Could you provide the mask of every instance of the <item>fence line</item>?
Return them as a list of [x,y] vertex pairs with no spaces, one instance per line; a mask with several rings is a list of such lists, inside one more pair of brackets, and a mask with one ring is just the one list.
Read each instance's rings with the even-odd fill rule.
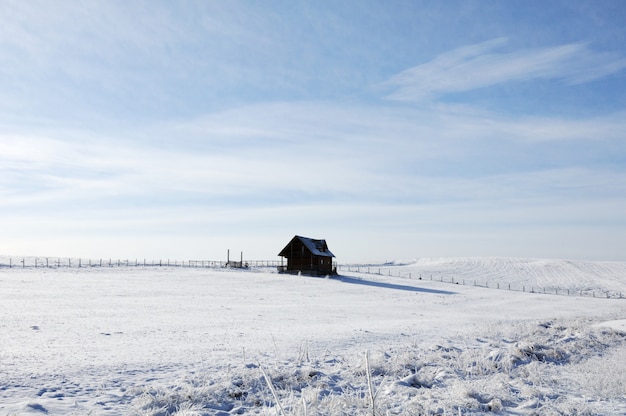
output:
[[174,267],[197,268],[219,268],[234,267],[238,268],[247,267],[276,267],[282,264],[281,260],[249,260],[241,262],[237,261],[197,260],[183,260],[161,259],[157,260],[139,259],[127,259],[101,258],[97,259],[87,258],[47,257],[0,257],[0,268],[79,268],[102,267]]
[[351,272],[384,276],[435,281],[452,284],[481,287],[487,288],[541,294],[550,294],[566,296],[597,297],[616,299],[623,299],[625,295],[621,292],[613,291],[591,290],[574,290],[555,287],[550,288],[521,285],[513,286],[509,283],[501,284],[497,282],[491,284],[487,281],[482,282],[476,279],[455,278],[454,276],[446,276],[428,273],[422,276],[422,273],[408,272],[403,272],[400,270],[393,274],[391,268],[367,266],[340,266],[338,270],[341,269]]
[[[66,268],[121,267],[165,267],[196,268],[219,268],[278,267],[284,265],[283,260],[252,260],[231,262],[215,260],[170,260],[124,259],[102,258],[97,259],[85,258],[39,257],[0,257],[0,268],[51,268],[55,269]],[[476,279],[456,278],[452,276],[445,277],[441,274],[427,274],[398,271],[392,274],[392,269],[378,266],[362,266],[338,265],[337,270],[346,270],[350,272],[424,280],[438,281],[444,283],[457,284],[496,289],[522,292],[570,296],[614,298],[624,299],[624,293],[615,291],[589,290],[574,290],[555,287],[550,288],[521,285],[513,285],[506,283],[495,282],[490,285],[487,281],[482,282]]]

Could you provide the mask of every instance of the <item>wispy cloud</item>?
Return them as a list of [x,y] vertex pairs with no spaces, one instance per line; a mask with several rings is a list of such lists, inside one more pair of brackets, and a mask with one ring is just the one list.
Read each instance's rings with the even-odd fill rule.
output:
[[593,51],[587,43],[576,43],[544,48],[506,52],[501,51],[508,42],[503,37],[482,43],[463,47],[440,55],[432,61],[410,68],[394,76],[386,82],[386,86],[395,90],[386,98],[402,101],[419,101],[446,94],[473,90],[513,81],[520,81],[536,79],[555,79],[571,84],[586,83],[621,71],[626,68],[626,57],[614,53]]
[[[622,157],[620,152],[610,154],[609,150],[626,139],[623,114],[588,119],[514,118],[450,107],[392,109],[376,106],[347,107],[328,103],[284,103],[251,105],[185,121],[165,122],[121,135],[48,129],[47,134],[35,135],[16,132],[0,136],[1,206],[24,206],[36,200],[46,200],[53,206],[59,201],[73,200],[78,206],[100,200],[106,205],[132,205],[137,199],[152,200],[163,206],[179,205],[180,201],[226,207],[243,203],[255,208],[284,203],[393,201],[397,203],[429,202],[451,200],[504,198],[503,189],[520,191],[528,180],[508,183],[510,176],[545,175],[539,172],[581,167],[585,173],[589,161],[610,167],[611,157]],[[562,147],[562,141],[576,141],[587,153]],[[541,194],[546,188],[539,179],[530,188]],[[597,187],[606,195],[614,192],[608,182]],[[567,184],[567,180],[558,181],[544,176],[546,183]],[[585,183],[583,174],[571,183]],[[491,186],[496,177],[503,187]]]
[[[3,231],[13,244],[28,233],[45,242],[65,238],[64,248],[79,240],[94,253],[105,240],[122,250],[135,250],[125,239],[155,252],[163,249],[151,235],[167,235],[167,241],[185,241],[202,246],[213,237],[217,248],[238,240],[263,243],[296,232],[346,240],[355,239],[366,241],[372,234],[391,235],[409,242],[423,233],[436,237],[438,233],[501,233],[502,228],[542,227],[551,224],[617,224],[622,220],[626,178],[622,166],[604,163],[613,157],[624,158],[620,144],[626,133],[618,133],[622,114],[589,119],[512,118],[461,107],[388,108],[379,106],[349,106],[319,102],[279,102],[244,106],[184,121],[162,122],[130,131],[103,132],[73,131],[47,126],[38,133],[15,130],[0,136],[0,211],[6,220]],[[577,137],[583,151],[569,152],[562,144],[565,137]],[[596,132],[611,132],[607,140],[596,140]]]

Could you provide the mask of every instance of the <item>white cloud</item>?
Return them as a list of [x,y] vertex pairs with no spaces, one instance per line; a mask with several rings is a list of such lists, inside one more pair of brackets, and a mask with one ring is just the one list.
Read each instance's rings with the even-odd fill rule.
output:
[[445,94],[472,90],[513,81],[519,81],[535,79],[556,79],[573,84],[588,82],[624,70],[626,66],[626,58],[613,53],[593,51],[586,43],[565,44],[559,46],[509,52],[497,52],[507,43],[506,39],[499,38],[482,43],[463,47],[440,55],[432,61],[410,68],[392,77],[385,85],[395,90],[386,98],[402,101],[419,101]]
[[[317,102],[278,102],[245,106],[184,121],[161,122],[150,127],[100,132],[41,126],[26,133],[16,127],[0,136],[0,210],[5,220],[5,238],[17,241],[28,235],[40,254],[64,255],[63,251],[46,252],[45,245],[62,239],[67,247],[82,247],[73,241],[84,241],[85,255],[107,255],[96,250],[100,243],[121,239],[120,243],[108,247],[118,256],[149,256],[162,246],[160,256],[175,256],[169,241],[190,241],[185,257],[213,257],[227,246],[237,250],[237,240],[252,244],[260,251],[264,240],[280,246],[283,239],[297,233],[341,241],[356,240],[364,242],[344,251],[343,258],[366,259],[380,251],[367,247],[367,241],[388,241],[389,247],[400,247],[396,241],[413,242],[415,249],[437,254],[436,249],[418,245],[421,234],[439,240],[438,250],[445,248],[445,236],[462,239],[464,245],[472,235],[489,241],[526,233],[525,229],[541,230],[546,227],[576,228],[609,224],[622,228],[626,176],[621,166],[602,161],[622,157],[621,144],[624,140],[623,113],[583,119],[506,117],[468,107],[435,105],[416,108],[397,108]],[[575,141],[582,150],[571,154],[561,151]],[[558,155],[558,160],[545,160],[544,152]],[[598,156],[590,164],[586,158],[587,151]],[[397,253],[406,258],[417,254]],[[252,254],[250,246],[240,248]]]
[[[626,141],[624,114],[585,119],[543,118],[513,118],[455,108],[388,109],[374,106],[347,107],[328,103],[272,103],[235,109],[184,122],[163,123],[139,131],[96,134],[88,132],[51,131],[40,135],[12,133],[0,136],[0,158],[4,196],[19,194],[21,198],[75,194],[75,198],[87,200],[115,195],[123,205],[122,195],[157,195],[164,204],[168,194],[190,193],[197,198],[250,199],[265,194],[292,195],[296,198],[343,200],[423,200],[459,197],[463,190],[451,191],[448,179],[441,183],[439,178],[464,177],[462,186],[470,190],[476,178],[514,172],[524,174],[545,168],[534,166],[544,152],[551,151],[554,142],[577,140],[606,159],[612,142]],[[551,169],[585,166],[585,153],[559,156],[564,160],[550,164]],[[501,171],[507,162],[495,158],[506,158],[517,168]],[[5,198],[0,205],[17,204],[19,198]],[[22,187],[22,183],[37,184],[33,189]],[[534,157],[518,154],[520,147]],[[498,165],[495,171],[486,163]]]

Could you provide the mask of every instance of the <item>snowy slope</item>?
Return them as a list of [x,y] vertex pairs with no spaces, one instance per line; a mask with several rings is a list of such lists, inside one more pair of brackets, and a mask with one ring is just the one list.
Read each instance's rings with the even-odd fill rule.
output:
[[[529,293],[442,282],[424,278],[429,273],[488,283],[523,280],[530,285],[625,292],[622,272],[626,264],[513,259],[427,259],[400,265],[368,265],[390,271],[387,276],[343,271],[341,276],[329,279],[275,274],[271,269],[236,270],[153,267],[113,267],[70,269],[0,268],[0,414],[136,414],[159,415],[173,414],[216,415],[243,414],[336,415],[375,414],[479,414],[496,411],[506,414],[626,414],[626,335],[621,328],[626,317],[626,300]],[[376,392],[373,405],[369,392]]]
[[480,258],[465,257],[461,258],[425,258],[404,262],[393,262],[382,264],[344,266],[343,270],[359,270],[365,272],[398,275],[416,278],[440,280],[449,282],[453,279],[457,282],[492,287],[509,288],[518,290],[534,288],[536,292],[561,293],[565,294],[569,290],[571,294],[592,295],[595,291],[597,296],[612,296],[617,297],[621,294],[626,298],[626,262],[602,262],[594,261],[511,258]]

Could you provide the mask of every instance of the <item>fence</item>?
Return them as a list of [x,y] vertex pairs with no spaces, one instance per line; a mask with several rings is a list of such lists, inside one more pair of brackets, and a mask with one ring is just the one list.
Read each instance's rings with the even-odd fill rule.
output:
[[550,294],[568,296],[593,297],[597,297],[617,299],[623,299],[625,295],[621,292],[608,290],[594,289],[583,289],[575,290],[567,288],[549,287],[550,288],[527,285],[513,285],[510,283],[491,282],[487,280],[482,281],[478,279],[456,278],[453,276],[447,276],[432,274],[426,274],[411,272],[403,272],[400,270],[393,274],[391,268],[352,265],[350,266],[340,266],[340,270],[359,273],[412,279],[436,281],[444,283],[488,288],[513,291],[541,294]]
[[[105,259],[46,257],[0,257],[0,268],[82,268],[105,267],[169,267],[192,268],[219,268],[264,267],[278,269],[285,266],[283,260],[246,260],[233,262],[210,260],[179,260],[115,259],[111,258]],[[567,288],[549,287],[538,287],[530,285],[516,285],[477,279],[457,278],[450,276],[417,273],[376,266],[341,265],[336,266],[336,270],[386,276],[435,281],[447,283],[522,292],[571,296],[612,298],[624,299],[623,292],[595,289],[583,289],[575,290]]]
[[276,267],[281,265],[281,260],[248,260],[243,262],[206,260],[181,260],[161,259],[157,260],[137,259],[125,259],[101,258],[97,259],[85,258],[39,257],[0,257],[0,268],[78,268],[101,267],[180,267],[193,268],[258,267]]

